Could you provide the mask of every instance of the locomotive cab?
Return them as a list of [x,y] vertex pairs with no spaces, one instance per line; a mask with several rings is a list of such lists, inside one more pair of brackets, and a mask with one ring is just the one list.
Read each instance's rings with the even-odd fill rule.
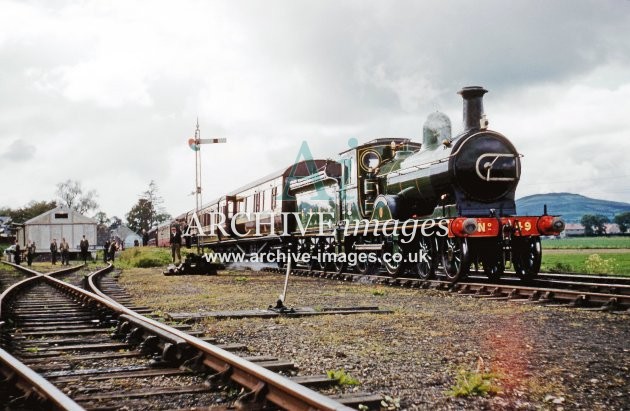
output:
[[412,142],[408,139],[398,138],[379,138],[357,147],[340,153],[340,162],[342,166],[342,176],[340,188],[341,210],[344,219],[352,221],[371,218],[374,210],[374,203],[378,196],[384,192],[385,186],[381,176],[399,168],[404,159],[420,149],[421,144]]

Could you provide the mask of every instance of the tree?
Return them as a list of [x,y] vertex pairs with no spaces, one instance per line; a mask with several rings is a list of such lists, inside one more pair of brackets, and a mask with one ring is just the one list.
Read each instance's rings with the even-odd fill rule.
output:
[[95,199],[98,195],[95,190],[91,190],[84,194],[80,182],[68,179],[64,182],[58,183],[56,194],[60,200],[60,204],[61,204],[82,214],[84,214],[91,210],[98,208],[98,204]]
[[112,230],[116,229],[122,225],[123,221],[119,217],[115,216],[113,216],[110,221],[111,221],[111,223],[109,227],[110,230]]
[[625,212],[618,214],[615,216],[613,221],[619,226],[619,230],[623,233],[626,233],[630,227],[630,212]]
[[160,223],[168,220],[172,217],[162,208],[163,199],[158,194],[158,188],[156,183],[152,180],[149,185],[148,190],[141,193],[138,201],[126,215],[128,226],[135,231],[139,231],[143,229],[148,230],[156,226]]
[[581,223],[585,229],[585,236],[606,235],[606,229],[605,224],[611,222],[606,216],[600,215],[595,215],[587,214],[582,216]]
[[128,226],[133,230],[137,232],[143,229],[148,230],[150,226],[152,219],[153,208],[151,202],[141,197],[136,204],[132,208],[126,216]]
[[107,216],[105,212],[101,211],[100,211],[96,213],[93,218],[97,221],[99,225],[107,225],[109,224],[111,220]]
[[9,216],[14,223],[23,223],[37,216],[55,208],[58,205],[53,201],[31,201],[25,206],[17,209],[5,208],[0,208],[0,215]]

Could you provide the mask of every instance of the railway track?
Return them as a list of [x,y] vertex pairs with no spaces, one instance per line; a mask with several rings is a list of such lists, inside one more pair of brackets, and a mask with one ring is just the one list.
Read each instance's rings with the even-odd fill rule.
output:
[[[424,280],[416,278],[382,276],[376,275],[367,277],[361,274],[346,272],[341,273],[303,268],[291,268],[291,275],[317,277],[345,281],[369,281],[376,284],[414,288],[432,288],[485,299],[570,306],[598,309],[619,313],[630,313],[630,284],[625,278],[613,277],[600,277],[578,276],[573,278],[569,275],[545,274],[528,284],[523,284],[519,279],[507,277],[498,282],[489,281],[486,277],[471,275],[465,280],[454,284],[440,279]],[[285,274],[285,269],[266,268],[263,270]],[[608,282],[597,282],[602,278],[606,278]],[[614,282],[613,278],[621,281]]]
[[[357,393],[335,399],[313,389],[326,390],[336,382],[325,376],[292,376],[293,364],[271,357],[248,357],[243,344],[215,345],[213,340],[191,331],[188,326],[170,327],[135,311],[149,311],[142,307],[125,307],[121,303],[130,304],[132,300],[105,273],[111,270],[110,266],[88,276],[71,274],[80,267],[73,267],[44,275],[22,267],[18,268],[30,276],[6,288],[0,297],[0,327],[3,348],[0,352],[0,371],[5,377],[0,394],[0,401],[11,409],[180,409],[211,406],[215,409],[297,409],[348,410],[361,404],[375,406],[380,400],[380,396]],[[82,282],[91,292],[57,278],[64,275]]]

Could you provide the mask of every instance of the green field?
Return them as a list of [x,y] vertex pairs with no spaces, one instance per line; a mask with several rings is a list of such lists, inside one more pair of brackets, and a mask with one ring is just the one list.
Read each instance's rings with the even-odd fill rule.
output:
[[543,256],[541,271],[546,272],[569,272],[587,274],[606,274],[630,276],[630,236],[618,236],[614,237],[577,237],[573,238],[542,240]]
[[542,240],[543,249],[620,249],[625,248],[630,249],[630,236],[616,236],[614,237],[578,237],[559,239]]
[[[543,258],[541,272],[567,272],[589,274],[608,274],[630,276],[630,252],[626,253],[595,253],[591,254],[587,253],[567,253],[557,254],[545,253],[543,248]],[[592,257],[595,255],[600,257]]]

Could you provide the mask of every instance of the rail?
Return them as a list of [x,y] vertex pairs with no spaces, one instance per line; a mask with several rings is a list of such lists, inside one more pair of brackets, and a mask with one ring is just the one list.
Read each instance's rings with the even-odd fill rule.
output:
[[[88,277],[88,283],[93,292],[87,291],[53,277],[52,275],[75,270],[82,266],[77,266],[47,274],[42,274],[24,267],[12,265],[17,268],[35,275],[14,285],[3,293],[3,298],[34,281],[44,281],[83,302],[99,308],[106,308],[112,311],[122,320],[130,320],[136,325],[157,333],[162,337],[174,341],[184,341],[187,345],[196,349],[202,354],[201,362],[219,375],[227,377],[250,391],[249,398],[256,400],[264,399],[282,408],[300,410],[351,410],[352,408],[294,382],[282,376],[195,337],[156,321],[138,314],[107,297],[96,288],[95,278],[112,269],[111,263],[107,268],[99,270]],[[44,384],[38,390],[51,401],[65,402],[72,401],[59,391]]]
[[352,408],[294,382],[282,376],[220,348],[159,322],[138,314],[107,297],[96,288],[95,279],[107,270],[111,270],[111,265],[92,274],[88,279],[88,283],[93,292],[87,291],[49,276],[45,276],[45,280],[80,299],[90,299],[114,311],[119,315],[125,315],[132,319],[136,325],[146,324],[148,328],[156,328],[172,336],[183,341],[203,354],[202,363],[219,374],[227,376],[232,380],[250,391],[252,395],[258,399],[262,397],[282,408],[296,410],[351,410]]
[[[48,405],[45,409],[76,410],[84,410],[69,397],[45,379],[25,365],[6,351],[0,348],[0,371],[4,376],[3,384],[11,383],[27,395],[33,394],[37,397],[40,403]],[[6,302],[8,296],[36,282],[41,282],[46,275],[71,272],[83,266],[74,266],[56,271],[52,273],[44,274],[38,272],[31,269],[7,262],[2,262],[5,264],[34,275],[19,282],[11,286],[0,295],[0,320],[2,314],[2,309]],[[0,331],[4,323],[0,321]]]
[[[570,303],[576,306],[581,306],[589,304],[600,304],[603,308],[611,310],[630,308],[630,295],[624,294],[599,292],[595,291],[574,290],[562,288],[540,287],[527,285],[485,282],[462,281],[454,284],[447,281],[435,279],[426,280],[417,278],[378,276],[372,276],[374,283],[385,285],[440,289],[463,294],[470,294],[474,293],[480,296],[508,299],[528,298],[534,301],[562,301]],[[299,268],[292,270],[291,274],[296,275],[318,277],[346,281],[353,281],[366,278],[362,274],[329,272]],[[265,270],[282,274],[283,270],[272,268],[266,268]],[[595,286],[599,284],[589,284]]]
[[131,319],[135,325],[151,330],[161,330],[161,337],[166,339],[165,334],[170,335],[172,339],[185,341],[189,346],[195,348],[203,355],[202,363],[219,374],[227,376],[232,380],[250,391],[252,396],[257,399],[264,398],[282,408],[300,410],[351,410],[352,408],[292,381],[282,376],[241,358],[227,351],[161,323],[138,314],[116,302],[108,298],[96,288],[95,277],[113,269],[109,266],[96,272],[88,278],[88,283],[93,292],[87,291],[50,276],[59,272],[43,274],[22,267],[18,268],[38,275],[17,283],[2,295],[15,291],[29,282],[36,281],[45,281],[80,300],[94,304],[101,308],[107,308],[115,313],[120,317]]

